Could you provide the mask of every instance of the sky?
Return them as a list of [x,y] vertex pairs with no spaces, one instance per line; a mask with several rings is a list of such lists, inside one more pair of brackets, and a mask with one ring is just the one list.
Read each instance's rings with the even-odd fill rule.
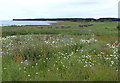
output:
[[118,4],[119,0],[0,0],[0,20],[7,20],[21,18],[19,19],[34,18],[94,18],[111,17],[118,17]]

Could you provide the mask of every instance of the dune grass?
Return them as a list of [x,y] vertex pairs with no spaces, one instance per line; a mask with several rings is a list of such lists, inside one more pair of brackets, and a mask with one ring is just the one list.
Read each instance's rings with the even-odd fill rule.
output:
[[[3,72],[2,77],[2,81],[118,81],[118,36],[118,32],[116,27],[118,23],[112,22],[91,22],[95,25],[88,27],[78,27],[79,24],[82,24],[79,22],[60,22],[53,24],[54,25],[43,26],[41,27],[45,27],[43,29],[37,28],[42,26],[25,26],[3,27],[2,30],[3,36],[1,39],[3,45],[2,46],[2,64],[3,66],[2,70]],[[54,28],[58,26],[60,27],[61,25],[68,26],[72,26],[69,28]],[[49,26],[50,26],[54,27],[48,29]]]

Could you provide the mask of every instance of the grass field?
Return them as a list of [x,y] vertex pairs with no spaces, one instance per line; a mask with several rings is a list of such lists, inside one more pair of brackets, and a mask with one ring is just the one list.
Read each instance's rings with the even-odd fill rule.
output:
[[[118,37],[117,22],[57,22],[59,23],[54,23],[51,25],[47,25],[25,26],[10,26],[2,27],[2,35],[1,39],[2,45],[2,81],[117,81],[118,79]],[[80,25],[89,25],[87,24],[92,24],[92,26],[84,27],[80,27]]]

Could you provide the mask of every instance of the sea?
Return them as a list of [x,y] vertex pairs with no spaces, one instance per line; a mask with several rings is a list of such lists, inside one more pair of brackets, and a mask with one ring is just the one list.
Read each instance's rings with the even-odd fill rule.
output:
[[52,23],[56,23],[56,21],[20,21],[6,20],[0,20],[0,26],[10,26],[14,25],[18,26],[29,25],[50,25]]

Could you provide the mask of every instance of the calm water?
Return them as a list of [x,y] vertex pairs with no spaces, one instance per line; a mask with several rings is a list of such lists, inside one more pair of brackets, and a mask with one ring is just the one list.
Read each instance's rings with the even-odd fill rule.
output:
[[17,21],[7,20],[3,20],[1,21],[0,22],[0,26],[5,26],[18,25],[18,26],[25,25],[50,25],[50,23],[55,23],[55,21]]

